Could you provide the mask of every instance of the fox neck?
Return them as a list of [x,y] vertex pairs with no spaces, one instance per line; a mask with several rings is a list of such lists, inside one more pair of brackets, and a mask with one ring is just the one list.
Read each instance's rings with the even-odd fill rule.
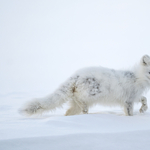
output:
[[137,85],[135,85],[139,90],[140,88],[143,92],[147,92],[149,90],[150,86],[150,82],[146,77],[144,73],[143,68],[141,65],[137,65],[139,66],[134,67],[135,77],[136,75],[136,80],[135,84]]

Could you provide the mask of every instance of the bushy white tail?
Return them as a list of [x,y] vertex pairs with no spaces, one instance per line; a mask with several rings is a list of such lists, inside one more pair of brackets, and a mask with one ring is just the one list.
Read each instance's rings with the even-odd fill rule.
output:
[[61,107],[63,103],[67,102],[67,101],[72,99],[73,92],[72,91],[73,86],[73,82],[71,82],[69,81],[64,84],[57,90],[52,94],[44,98],[42,98],[34,99],[26,103],[19,111],[21,114],[29,116],[36,114],[42,114],[44,112],[53,110],[57,108],[57,107]]

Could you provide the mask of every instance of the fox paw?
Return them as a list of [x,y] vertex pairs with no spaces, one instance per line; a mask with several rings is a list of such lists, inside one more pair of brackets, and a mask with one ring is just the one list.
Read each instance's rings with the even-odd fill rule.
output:
[[148,108],[149,107],[145,104],[143,105],[142,105],[139,111],[141,112],[139,113],[144,113],[144,110],[145,112]]

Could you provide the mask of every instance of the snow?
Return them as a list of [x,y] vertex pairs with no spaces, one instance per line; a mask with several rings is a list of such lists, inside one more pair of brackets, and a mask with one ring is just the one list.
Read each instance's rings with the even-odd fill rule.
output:
[[[91,108],[88,115],[64,116],[65,112],[68,108],[67,104],[53,112],[46,113],[41,116],[33,117],[29,118],[21,116],[17,111],[22,105],[26,101],[36,97],[42,97],[51,93],[72,74],[77,70],[83,67],[96,66],[101,66],[116,69],[127,68],[133,65],[145,54],[150,55],[150,44],[149,40],[150,30],[150,1],[146,0],[142,1],[138,0],[106,0],[79,0],[74,1],[66,0],[62,1],[48,0],[17,1],[6,0],[0,2],[0,96],[0,150],[55,150],[96,150],[100,149],[105,150],[135,150],[150,150],[150,109],[143,114],[138,113],[142,104],[135,105],[134,116],[125,116],[121,108],[117,107],[113,108],[98,106]],[[148,104],[150,107],[150,91],[146,96],[148,100]]]
[[[89,114],[84,115],[64,116],[65,112],[69,105],[65,104],[62,109],[58,109],[54,112],[51,112],[44,114],[41,116],[34,116],[30,118],[21,116],[18,112],[18,109],[23,102],[30,98],[32,94],[28,94],[18,93],[13,94],[1,97],[3,100],[1,103],[0,108],[1,112],[0,117],[0,150],[21,150],[25,149],[30,150],[36,149],[38,150],[42,149],[46,150],[48,149],[57,150],[62,149],[71,150],[69,149],[76,150],[85,149],[89,150],[94,149],[99,149],[108,150],[112,148],[118,150],[123,150],[127,149],[132,150],[134,149],[139,150],[141,149],[148,150],[150,146],[150,110],[140,115],[139,110],[141,104],[135,106],[134,112],[134,116],[125,116],[123,111],[120,107],[113,108],[98,106],[91,108]],[[43,94],[33,93],[38,96]],[[147,97],[150,98],[149,94]],[[19,96],[16,98],[17,94]]]

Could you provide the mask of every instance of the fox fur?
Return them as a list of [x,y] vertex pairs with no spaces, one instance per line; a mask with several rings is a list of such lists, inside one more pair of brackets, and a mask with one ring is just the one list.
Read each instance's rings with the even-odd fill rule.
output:
[[30,116],[36,114],[40,114],[44,112],[53,110],[56,108],[61,106],[69,100],[70,106],[71,107],[67,110],[66,115],[74,115],[82,113],[87,114],[89,109],[92,105],[97,104],[109,106],[114,106],[118,105],[124,108],[124,111],[127,116],[133,116],[133,107],[134,103],[142,102],[140,110],[141,113],[147,110],[148,106],[147,105],[147,99],[143,96],[142,96],[144,92],[149,90],[150,84],[150,58],[148,55],[144,55],[139,63],[135,66],[134,66],[132,70],[116,70],[100,67],[95,67],[85,68],[78,71],[62,84],[55,92],[46,97],[34,99],[26,103],[20,110],[21,113]]

